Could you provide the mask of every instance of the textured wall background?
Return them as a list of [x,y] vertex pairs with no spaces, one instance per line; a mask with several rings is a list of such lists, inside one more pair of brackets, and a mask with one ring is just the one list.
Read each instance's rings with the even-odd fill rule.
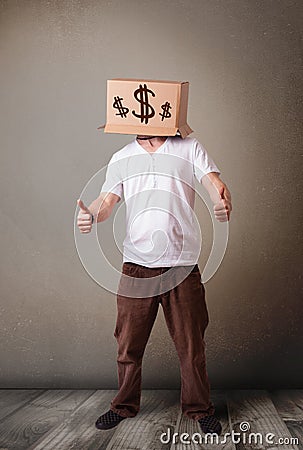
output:
[[[210,322],[206,337],[209,375],[213,387],[302,387],[302,284],[301,265],[302,239],[301,130],[302,112],[300,99],[302,4],[298,1],[258,0],[124,1],[29,1],[1,0],[0,5],[1,107],[1,235],[2,260],[1,271],[1,387],[73,387],[116,388],[116,344],[113,334],[116,313],[115,296],[103,289],[88,276],[80,262],[74,244],[73,231],[76,200],[89,178],[107,163],[112,154],[132,139],[128,136],[99,134],[95,128],[105,120],[106,79],[116,77],[132,77],[185,80],[190,82],[189,124],[219,166],[232,193],[234,206],[227,253],[218,272],[206,285]],[[143,387],[179,387],[178,361],[160,310],[145,356]],[[200,263],[201,269],[209,251],[211,242],[211,221],[203,208],[199,211],[205,242]],[[100,223],[99,235],[106,240],[112,230]]]

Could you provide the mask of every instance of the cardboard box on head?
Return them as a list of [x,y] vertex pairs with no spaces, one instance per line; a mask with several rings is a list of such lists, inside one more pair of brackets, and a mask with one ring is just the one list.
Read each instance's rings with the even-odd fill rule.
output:
[[136,134],[154,136],[174,136],[179,132],[183,139],[193,131],[187,123],[187,113],[189,82],[130,79],[121,79],[107,80],[107,116],[106,123],[97,129],[104,128],[104,132],[109,133]]

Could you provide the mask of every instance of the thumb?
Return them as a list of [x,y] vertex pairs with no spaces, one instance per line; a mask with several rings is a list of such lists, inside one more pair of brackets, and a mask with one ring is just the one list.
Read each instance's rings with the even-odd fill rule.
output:
[[86,207],[81,199],[78,199],[77,202],[78,205],[82,211],[87,213],[91,214],[88,208]]

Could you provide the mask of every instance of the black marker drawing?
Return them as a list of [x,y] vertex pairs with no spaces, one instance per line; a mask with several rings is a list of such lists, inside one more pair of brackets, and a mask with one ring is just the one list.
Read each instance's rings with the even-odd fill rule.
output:
[[142,85],[140,84],[138,89],[134,92],[134,96],[136,100],[140,103],[141,108],[140,110],[140,114],[137,114],[133,109],[132,114],[135,116],[141,119],[141,123],[145,122],[145,124],[148,124],[148,120],[153,117],[154,117],[155,113],[155,111],[151,104],[149,102],[148,96],[149,92],[153,97],[155,97],[155,93],[149,89],[148,89],[146,84]]

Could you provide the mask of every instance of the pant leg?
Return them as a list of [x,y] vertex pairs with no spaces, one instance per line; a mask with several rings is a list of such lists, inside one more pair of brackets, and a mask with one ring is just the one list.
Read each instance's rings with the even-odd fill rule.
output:
[[184,414],[193,419],[197,420],[204,416],[209,415],[214,413],[215,409],[210,397],[210,386],[206,366],[206,360],[204,334],[208,324],[209,319],[205,297],[205,290],[201,280],[201,275],[198,266],[179,284],[179,285],[167,292],[161,295],[161,302],[167,326],[176,348],[180,362],[181,380],[181,407]]
[[[141,298],[133,298],[124,296],[117,293],[117,314],[116,327],[114,333],[118,346],[117,364],[119,391],[111,403],[111,410],[125,417],[134,417],[138,412],[140,407],[142,368],[142,361],[146,345],[156,318],[159,304],[159,300],[157,297]],[[148,268],[134,264],[126,266],[132,270],[123,268],[123,273],[130,276],[141,277],[148,276]]]

